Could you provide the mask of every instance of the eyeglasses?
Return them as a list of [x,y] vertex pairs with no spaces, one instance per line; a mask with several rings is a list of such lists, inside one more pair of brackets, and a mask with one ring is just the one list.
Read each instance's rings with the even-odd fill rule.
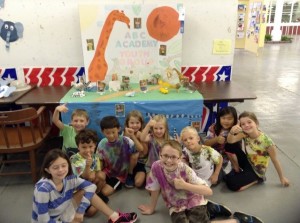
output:
[[175,161],[179,159],[179,157],[175,156],[171,156],[164,154],[160,155],[161,158],[166,161],[169,159],[172,161]]

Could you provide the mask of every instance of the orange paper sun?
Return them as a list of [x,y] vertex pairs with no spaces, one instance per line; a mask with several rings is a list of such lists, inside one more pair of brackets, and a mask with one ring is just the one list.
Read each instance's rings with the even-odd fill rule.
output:
[[178,12],[172,8],[167,6],[163,6],[155,9],[150,13],[147,19],[147,29],[150,36],[155,39],[159,41],[165,42],[169,40],[175,36],[178,32],[180,27],[180,21],[178,20],[179,16]]

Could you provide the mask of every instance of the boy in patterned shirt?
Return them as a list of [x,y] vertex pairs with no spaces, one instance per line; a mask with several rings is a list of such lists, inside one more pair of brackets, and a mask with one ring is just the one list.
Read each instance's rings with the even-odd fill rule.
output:
[[101,140],[98,145],[97,152],[103,165],[103,171],[105,175],[104,179],[106,183],[102,189],[102,193],[107,196],[111,195],[114,191],[122,188],[122,184],[124,184],[127,177],[129,164],[130,162],[130,157],[132,154],[137,152],[135,148],[134,143],[130,138],[132,138],[134,133],[133,131],[129,131],[125,127],[125,132],[128,137],[119,135],[120,129],[121,129],[119,121],[115,116],[107,116],[101,119],[100,126],[101,130],[105,138]]
[[213,184],[217,184],[220,171],[221,171],[223,159],[221,154],[209,146],[201,145],[200,142],[200,138],[196,129],[190,126],[183,128],[180,135],[181,141],[185,146],[183,149],[183,158],[190,167],[196,172],[197,176],[206,181],[206,183],[210,186]]
[[[74,174],[93,183],[97,186],[96,192],[99,197],[106,203],[107,203],[109,199],[101,193],[101,189],[102,189],[105,183],[103,180],[103,176],[104,174],[101,170],[101,165],[99,157],[95,153],[96,147],[99,140],[96,132],[90,129],[83,129],[76,135],[75,139],[79,152],[75,154],[70,157],[72,168]],[[97,211],[97,209],[91,206],[87,209],[86,216],[93,216]]]

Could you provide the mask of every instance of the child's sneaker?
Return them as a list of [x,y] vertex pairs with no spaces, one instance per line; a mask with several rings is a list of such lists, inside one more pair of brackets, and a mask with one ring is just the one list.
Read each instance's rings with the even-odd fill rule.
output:
[[242,212],[235,212],[233,215],[233,217],[238,220],[239,220],[240,223],[262,223],[264,222],[260,219],[258,217],[249,215]]
[[132,213],[119,213],[119,217],[116,221],[112,221],[110,218],[108,221],[108,223],[132,223],[136,221],[137,219],[137,214],[134,212],[130,212]]
[[133,174],[128,174],[127,179],[126,177],[125,187],[128,188],[133,188],[134,186],[134,179]]
[[209,214],[211,220],[217,217],[230,217],[232,214],[231,210],[225,206],[220,204],[215,203],[209,200],[208,201],[207,206],[207,210]]

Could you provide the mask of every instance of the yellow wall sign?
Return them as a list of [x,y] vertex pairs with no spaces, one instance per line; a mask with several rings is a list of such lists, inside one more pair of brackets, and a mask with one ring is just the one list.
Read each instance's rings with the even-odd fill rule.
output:
[[231,40],[226,39],[228,40],[215,39],[213,42],[213,54],[231,54]]

